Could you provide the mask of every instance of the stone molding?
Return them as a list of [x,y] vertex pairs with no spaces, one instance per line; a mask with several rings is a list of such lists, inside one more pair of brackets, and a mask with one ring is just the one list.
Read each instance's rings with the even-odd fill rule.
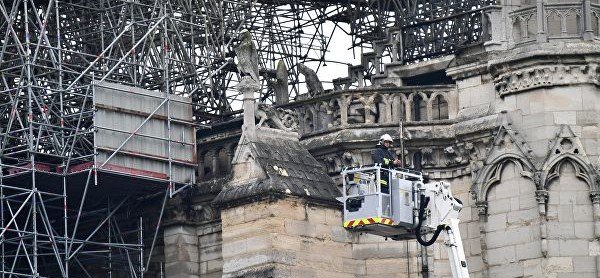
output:
[[598,64],[586,64],[584,65],[559,65],[537,66],[508,72],[495,77],[493,82],[496,89],[500,96],[516,93],[537,88],[578,84],[592,84],[600,86],[600,69]]

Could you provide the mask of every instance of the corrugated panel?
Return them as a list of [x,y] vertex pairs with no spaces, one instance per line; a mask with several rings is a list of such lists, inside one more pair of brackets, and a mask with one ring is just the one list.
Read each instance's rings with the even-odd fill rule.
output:
[[[156,109],[164,99],[166,95],[161,92],[147,90],[139,88],[104,82],[102,82],[94,85],[94,100],[96,105],[103,105],[123,109],[149,113]],[[192,121],[193,112],[190,99],[183,97],[174,95],[170,95],[170,112],[172,118],[185,121]],[[166,105],[163,105],[155,114],[161,116],[166,116]]]
[[[137,157],[119,153],[110,160],[105,167],[105,169],[132,175],[139,175],[163,179],[167,179],[169,175],[168,163],[163,161],[156,160]],[[192,181],[192,178],[195,173],[195,168],[186,165],[172,164],[172,180],[179,183],[188,183]],[[97,159],[99,165],[103,164],[111,153],[104,151],[99,151]],[[152,172],[150,173],[144,173],[143,171]]]
[[[118,148],[140,124],[144,121],[144,117],[100,109],[97,110],[95,123],[98,130],[96,137],[96,146],[113,149]],[[128,142],[121,150],[163,157],[167,157],[168,153],[168,144],[167,121],[156,119],[150,119],[142,127]],[[171,144],[171,158],[193,162],[194,153],[194,130],[192,127],[172,122],[171,125],[171,140],[176,142]]]
[[[96,84],[94,97],[96,108],[95,120],[96,132],[95,145],[98,149],[97,162],[101,164],[125,141],[156,108],[162,101],[163,93],[115,84],[107,83]],[[120,170],[129,171],[137,168],[139,174],[145,171],[164,174],[165,178],[169,174],[168,163],[168,137],[166,108],[164,104],[136,133],[106,165],[114,165],[115,169],[123,166]],[[195,170],[195,128],[190,123],[192,119],[192,108],[190,99],[173,96],[171,97],[179,102],[172,101],[170,106],[171,118],[179,120],[178,122],[171,121],[171,141],[171,158],[174,162],[172,169],[173,180],[177,182],[190,182]]]

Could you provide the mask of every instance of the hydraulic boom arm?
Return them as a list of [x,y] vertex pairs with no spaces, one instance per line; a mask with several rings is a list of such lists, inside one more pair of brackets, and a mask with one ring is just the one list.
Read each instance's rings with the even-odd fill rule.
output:
[[[450,190],[450,184],[445,182],[433,182],[435,183],[421,184],[418,185],[420,194],[419,221],[417,228],[417,239],[421,244],[426,246],[433,244],[440,233],[443,233],[445,239],[444,243],[447,249],[452,272],[454,278],[468,278],[469,276],[463,247],[458,225],[459,222],[458,215],[463,206],[461,201],[453,197]],[[422,231],[434,231],[433,239],[428,240],[422,238]]]

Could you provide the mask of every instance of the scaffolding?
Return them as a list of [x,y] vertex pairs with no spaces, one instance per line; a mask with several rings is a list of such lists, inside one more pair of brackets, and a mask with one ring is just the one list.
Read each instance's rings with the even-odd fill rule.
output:
[[[348,63],[333,59],[328,50],[341,46],[332,44],[333,33],[344,33],[352,39],[350,47],[364,54],[394,28],[402,29],[401,52],[406,62],[432,58],[484,41],[481,1],[369,0],[226,0],[5,0],[0,3],[0,270],[2,277],[142,277],[146,275],[160,275],[162,265],[154,259],[167,198],[194,184],[195,134],[187,132],[202,124],[208,124],[232,117],[240,112],[242,97],[234,88],[239,78],[234,48],[239,41],[237,35],[244,29],[251,31],[258,50],[262,88],[258,96],[262,102],[275,102],[271,86],[279,60],[287,65],[291,100],[303,93],[297,63],[310,63],[317,71],[327,63]],[[129,107],[102,103],[99,93],[107,88],[126,94],[122,102],[140,95],[152,101],[136,99]],[[104,121],[115,112],[131,120],[128,126],[119,126],[120,120]],[[154,145],[158,153],[139,151],[138,144]],[[190,114],[176,116],[182,105],[190,106]],[[149,104],[137,109],[136,102]],[[112,138],[112,145],[102,144]],[[182,157],[187,152],[194,157]]]

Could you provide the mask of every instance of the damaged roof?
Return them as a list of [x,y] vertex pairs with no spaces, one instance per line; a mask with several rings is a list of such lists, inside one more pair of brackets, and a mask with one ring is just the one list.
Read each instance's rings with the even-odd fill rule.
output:
[[301,197],[310,201],[335,205],[342,205],[334,199],[342,195],[333,181],[328,175],[326,170],[308,151],[299,141],[281,137],[257,136],[260,137],[246,144],[249,149],[255,161],[267,175],[266,179],[261,180],[242,185],[226,185],[213,202],[223,207],[232,206],[240,202],[256,201],[257,199],[276,198],[291,196]]

